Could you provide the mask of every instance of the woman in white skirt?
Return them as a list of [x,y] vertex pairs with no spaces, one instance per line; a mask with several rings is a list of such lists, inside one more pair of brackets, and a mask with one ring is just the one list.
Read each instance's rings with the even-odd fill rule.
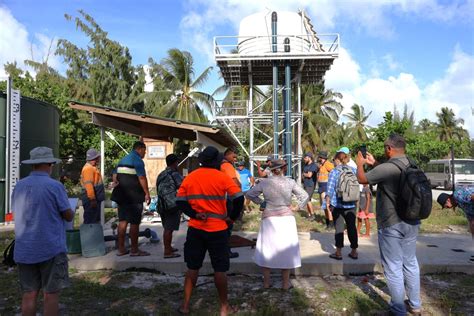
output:
[[[285,177],[286,163],[284,160],[273,160],[271,170],[274,176],[263,179],[246,193],[246,197],[261,206],[262,214],[262,219],[258,236],[254,260],[257,265],[263,267],[264,283],[264,288],[270,287],[270,273],[271,269],[282,269],[282,286],[284,290],[290,288],[289,278],[290,270],[301,266],[301,261],[297,229],[296,223],[293,212],[299,209],[303,209],[306,205],[308,198],[308,194],[292,179]],[[291,206],[292,193],[297,197],[298,206]],[[259,197],[263,193],[264,201]]]

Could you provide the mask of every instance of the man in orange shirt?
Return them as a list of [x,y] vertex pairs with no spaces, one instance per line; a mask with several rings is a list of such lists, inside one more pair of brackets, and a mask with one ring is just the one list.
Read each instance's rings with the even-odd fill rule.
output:
[[[218,292],[220,304],[220,315],[226,315],[230,310],[227,297],[227,278],[226,273],[229,268],[228,225],[238,218],[243,207],[244,198],[239,186],[220,170],[223,155],[214,147],[208,146],[198,157],[201,167],[189,174],[184,180],[177,193],[177,207],[190,217],[184,250],[184,257],[188,270],[185,277],[184,290],[184,300],[179,310],[183,314],[189,314],[189,304],[193,288],[196,284],[198,276],[206,253],[208,250],[214,272],[214,281]],[[226,202],[227,196],[232,202],[233,209],[227,213]]]
[[[237,185],[241,188],[240,176],[237,170],[235,169],[234,164],[237,160],[237,155],[234,149],[229,148],[224,151],[224,158],[221,163],[220,170],[230,177]],[[239,257],[239,253],[235,252],[232,252],[229,246],[229,256],[231,259]],[[233,224],[229,224],[228,230],[229,240],[232,234]],[[227,200],[227,209],[229,212],[232,208],[232,201]]]
[[84,224],[89,224],[100,223],[101,217],[101,203],[105,198],[104,189],[101,174],[97,167],[100,162],[100,154],[94,149],[89,149],[86,154],[86,163],[83,168],[81,174],[81,181],[82,190],[81,199],[83,204],[84,212],[83,219],[84,217]]
[[[318,155],[319,172],[317,177],[318,185],[318,192],[320,195],[320,205],[323,205],[323,200],[324,202],[326,196],[329,173],[333,168],[334,170],[334,166],[328,159],[328,153],[325,151],[321,151]],[[325,209],[326,225],[326,229],[330,230],[333,226],[334,228],[332,213]]]
[[226,174],[240,187],[241,187],[240,179],[240,175],[239,174],[235,168],[233,164],[237,162],[237,156],[236,152],[232,149],[228,148],[224,153],[224,157],[221,164],[220,170]]

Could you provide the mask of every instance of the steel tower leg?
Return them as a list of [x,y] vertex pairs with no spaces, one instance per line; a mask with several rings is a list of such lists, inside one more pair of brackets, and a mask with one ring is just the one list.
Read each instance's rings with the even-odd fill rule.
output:
[[[298,77],[297,86],[297,112],[300,116],[297,126],[298,130],[297,137],[297,153],[299,158],[301,158],[303,154],[302,151],[302,143],[303,121],[303,116],[301,102],[301,79],[302,78]],[[298,177],[298,183],[302,183],[302,173],[301,166],[300,166],[297,171]]]
[[[273,124],[274,128],[273,137],[274,152],[273,155],[274,159],[278,159],[278,154],[279,150],[278,145],[279,136],[278,117],[278,65],[276,61],[274,61],[273,64]],[[277,53],[277,13],[273,11],[272,16],[272,52]]]
[[289,63],[286,63],[285,68],[285,100],[284,104],[285,110],[284,108],[285,114],[285,134],[284,132],[285,140],[285,158],[287,162],[288,166],[287,167],[287,171],[286,175],[291,178],[292,174],[292,157],[291,153],[292,145],[292,138],[291,115],[291,109],[290,105],[291,101],[291,68]]

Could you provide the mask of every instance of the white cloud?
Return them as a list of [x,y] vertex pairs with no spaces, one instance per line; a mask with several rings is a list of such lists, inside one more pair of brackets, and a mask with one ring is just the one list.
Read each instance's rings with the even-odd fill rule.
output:
[[15,19],[9,10],[4,7],[0,7],[0,19],[1,23],[0,32],[0,77],[5,77],[4,65],[8,62],[12,63],[16,61],[20,68],[26,69],[24,60],[31,59],[42,63],[48,57],[48,64],[54,68],[58,69],[61,64],[58,57],[53,54],[56,47],[56,40],[52,40],[44,34],[37,33],[32,36],[29,35],[25,26]]
[[[419,19],[441,22],[471,23],[474,18],[474,1],[470,0],[464,1],[454,1],[450,3],[439,3],[435,0],[388,0],[368,1],[296,0],[290,1],[284,0],[188,0],[184,6],[187,10],[180,23],[183,39],[191,44],[196,51],[211,55],[208,48],[212,46],[212,37],[216,35],[237,35],[239,23],[244,17],[257,12],[271,10],[287,10],[296,12],[300,9],[305,9],[312,20],[315,27],[318,32],[336,31],[336,25],[342,25],[349,26],[354,32],[363,32],[370,36],[387,38],[397,36],[391,18],[395,15],[412,15]],[[221,30],[222,26],[229,26],[233,28],[233,34],[223,34]]]
[[[464,127],[469,130],[472,138],[474,134],[474,122],[471,108],[474,107],[474,56],[463,52],[460,47],[455,46],[452,61],[446,70],[443,77],[433,81],[424,87],[420,86],[413,74],[401,72],[397,75],[386,78],[371,77],[366,79],[358,64],[347,51],[341,50],[340,58],[326,75],[326,86],[344,94],[342,102],[347,113],[354,102],[363,105],[368,112],[373,111],[368,123],[373,126],[381,122],[386,111],[393,111],[394,105],[401,111],[406,103],[410,112],[413,109],[416,121],[426,118],[436,122],[436,112],[440,111],[441,107],[448,107],[452,109],[458,118],[464,118]],[[341,65],[350,65],[347,69]]]

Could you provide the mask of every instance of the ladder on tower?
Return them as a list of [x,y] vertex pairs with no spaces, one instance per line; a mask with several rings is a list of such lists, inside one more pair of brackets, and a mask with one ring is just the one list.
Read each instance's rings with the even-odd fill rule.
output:
[[318,51],[324,51],[323,46],[320,42],[318,37],[309,17],[305,14],[304,10],[299,10],[299,15],[302,16],[303,23],[306,30],[311,41],[313,47]]

